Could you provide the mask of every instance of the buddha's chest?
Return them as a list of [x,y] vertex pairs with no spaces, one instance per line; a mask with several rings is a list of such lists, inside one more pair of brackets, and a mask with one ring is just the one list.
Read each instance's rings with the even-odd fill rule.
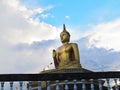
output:
[[70,45],[65,45],[67,46],[63,46],[58,49],[58,54],[60,55],[64,54],[68,54],[72,52],[72,46]]

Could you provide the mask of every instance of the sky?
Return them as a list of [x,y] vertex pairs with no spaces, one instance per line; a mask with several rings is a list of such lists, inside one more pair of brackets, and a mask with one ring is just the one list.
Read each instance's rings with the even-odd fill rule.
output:
[[120,11],[119,13],[120,7],[120,1],[118,0],[114,1],[114,0],[61,0],[0,0],[0,57],[0,73],[38,73],[44,69],[49,69],[54,69],[53,61],[52,54],[52,50],[55,49],[61,45],[59,34],[63,29],[63,24],[65,24],[67,29],[71,34],[71,38],[70,43],[77,43],[79,47],[80,57],[80,62],[82,67],[94,71],[120,71],[120,43],[119,41],[120,37]]

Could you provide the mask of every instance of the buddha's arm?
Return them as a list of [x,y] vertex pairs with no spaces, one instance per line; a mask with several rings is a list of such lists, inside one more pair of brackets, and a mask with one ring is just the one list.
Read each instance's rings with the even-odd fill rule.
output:
[[58,67],[58,63],[57,56],[58,56],[55,49],[54,51],[53,49],[53,56],[54,64],[56,68]]
[[79,54],[78,45],[74,43],[72,44],[73,52],[75,57],[75,61],[76,59],[80,64],[80,59]]

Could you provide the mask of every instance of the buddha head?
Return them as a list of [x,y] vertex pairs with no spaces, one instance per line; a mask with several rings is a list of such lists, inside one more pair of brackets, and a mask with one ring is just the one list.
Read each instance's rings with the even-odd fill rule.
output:
[[61,42],[63,43],[71,41],[70,40],[70,34],[66,29],[65,24],[63,24],[63,30],[60,34]]

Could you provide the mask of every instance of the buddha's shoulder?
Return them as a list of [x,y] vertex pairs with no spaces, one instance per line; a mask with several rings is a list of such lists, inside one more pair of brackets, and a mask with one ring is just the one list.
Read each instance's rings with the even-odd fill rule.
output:
[[70,43],[70,45],[75,46],[77,46],[77,43]]
[[[77,45],[77,43],[69,43],[68,46],[69,46],[72,47],[70,46],[76,47]],[[59,47],[58,46],[57,50],[60,50],[65,48],[67,46],[63,46],[63,45]]]
[[64,48],[62,47],[64,46],[61,46],[57,48],[58,51]]

